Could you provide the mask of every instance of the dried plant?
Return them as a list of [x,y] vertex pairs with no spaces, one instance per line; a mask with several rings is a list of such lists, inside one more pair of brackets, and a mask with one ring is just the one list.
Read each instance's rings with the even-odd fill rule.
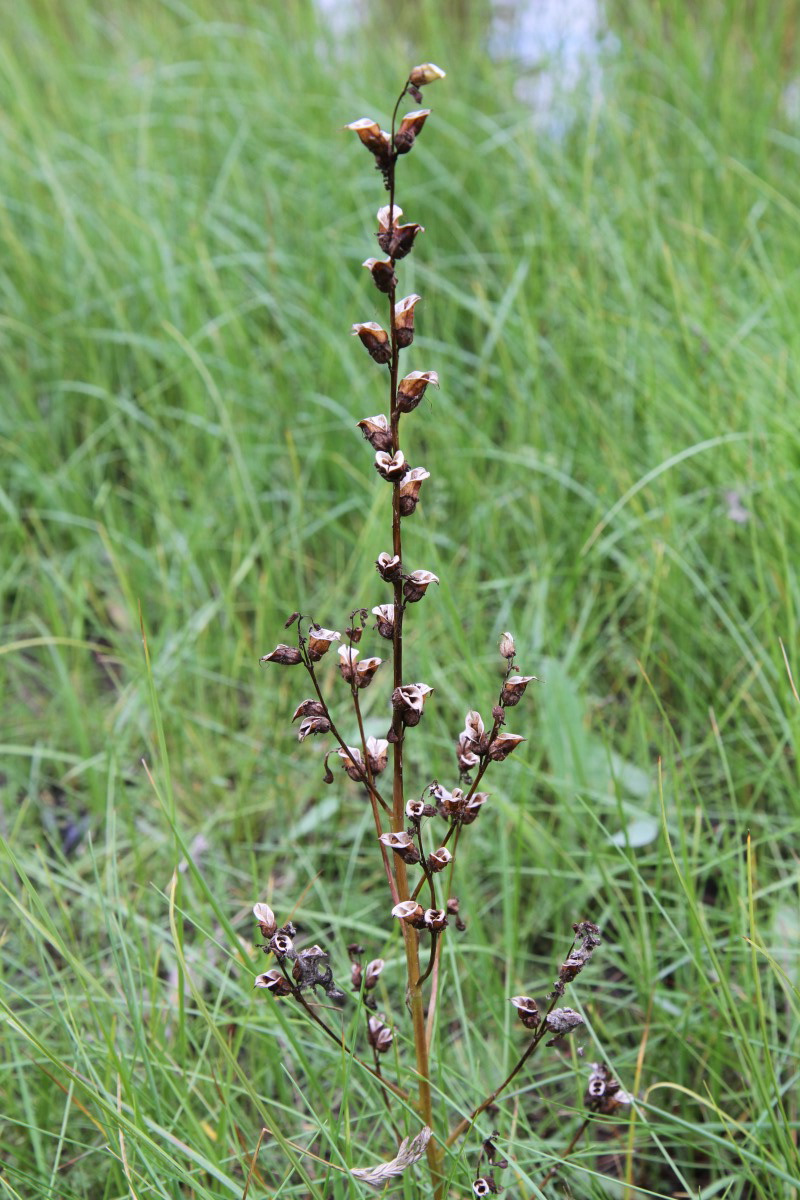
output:
[[[412,69],[395,104],[389,132],[367,116],[348,125],[373,157],[389,197],[377,213],[377,241],[384,257],[364,260],[375,288],[386,298],[385,327],[373,320],[352,324],[352,331],[378,366],[386,369],[387,411],[355,422],[374,452],[374,467],[391,496],[391,545],[377,554],[376,568],[389,596],[370,609],[355,608],[344,631],[325,628],[305,612],[294,612],[284,626],[293,629],[293,644],[279,644],[260,662],[304,669],[312,694],[300,702],[293,715],[300,741],[322,735],[332,742],[325,756],[325,782],[334,783],[333,761],[370,803],[388,891],[385,916],[395,918],[403,939],[406,973],[405,1004],[410,1014],[415,1063],[404,1080],[389,1080],[381,1061],[397,1044],[391,1019],[377,1010],[376,985],[385,965],[382,959],[368,960],[362,946],[350,945],[350,986],[364,1012],[364,1058],[345,1042],[342,1024],[330,1010],[349,1001],[334,977],[329,952],[318,945],[300,947],[294,924],[279,922],[266,902],[255,903],[253,911],[264,939],[263,948],[278,964],[256,978],[256,986],[298,1006],[323,1034],[345,1048],[378,1081],[388,1110],[386,1151],[397,1147],[405,1113],[392,1102],[412,1100],[420,1121],[389,1162],[350,1171],[354,1179],[380,1188],[427,1155],[434,1198],[445,1195],[447,1149],[468,1134],[542,1044],[559,1045],[583,1020],[577,1011],[557,1004],[601,942],[598,926],[584,919],[573,926],[574,939],[542,1011],[533,997],[517,996],[510,999],[530,1037],[511,1072],[460,1121],[433,1109],[430,1038],[440,981],[441,948],[449,927],[464,930],[459,898],[452,893],[463,831],[481,816],[490,795],[481,789],[485,777],[526,740],[505,728],[508,710],[517,707],[535,676],[521,673],[513,634],[503,633],[498,650],[505,665],[501,687],[486,722],[478,710],[470,710],[456,739],[453,787],[430,779],[409,798],[406,774],[406,739],[421,721],[434,688],[414,678],[404,659],[405,626],[438,578],[430,569],[409,566],[404,536],[430,472],[405,454],[401,444],[401,418],[417,411],[430,386],[439,387],[439,375],[432,368],[401,373],[401,355],[413,344],[418,294],[398,298],[398,265],[415,247],[424,226],[414,221],[405,222],[395,194],[399,158],[411,151],[431,112],[423,107],[399,117],[406,96],[421,104],[423,88],[443,78],[444,72],[430,62]],[[390,715],[384,738],[366,736],[361,691],[380,684],[389,671],[381,657],[361,651],[367,628],[391,647]],[[351,722],[347,730],[334,717],[318,665],[336,644],[339,677],[351,696]],[[593,1064],[586,1104],[591,1111],[607,1113],[630,1099],[599,1064]],[[495,1154],[496,1132],[480,1144],[472,1190],[476,1197],[499,1192],[494,1174],[508,1165]],[[392,1015],[396,1021],[406,1015],[401,1001]]]

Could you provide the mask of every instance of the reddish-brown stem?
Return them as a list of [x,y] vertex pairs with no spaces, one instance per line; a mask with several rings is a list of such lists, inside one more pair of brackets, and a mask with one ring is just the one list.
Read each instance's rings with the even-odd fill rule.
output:
[[[573,1151],[588,1127],[590,1123],[590,1118],[586,1117],[573,1136],[569,1144],[561,1157],[561,1163],[551,1166],[543,1178],[539,1186],[540,1191],[555,1176],[561,1164]],[[530,1199],[535,1200],[535,1196]]]

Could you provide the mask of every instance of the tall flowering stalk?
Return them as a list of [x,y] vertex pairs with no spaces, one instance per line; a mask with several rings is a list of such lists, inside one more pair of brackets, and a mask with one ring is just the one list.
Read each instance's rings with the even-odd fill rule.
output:
[[[434,689],[409,675],[404,660],[404,624],[438,578],[431,570],[407,566],[403,532],[418,505],[428,469],[410,462],[401,446],[402,418],[416,411],[430,386],[439,387],[438,373],[430,368],[401,372],[401,358],[413,344],[419,294],[399,295],[398,265],[414,250],[423,226],[405,221],[396,194],[396,172],[401,157],[411,151],[431,112],[426,107],[399,115],[404,99],[422,103],[422,89],[445,76],[442,70],[430,62],[412,69],[395,103],[389,132],[367,116],[348,125],[373,157],[388,193],[388,203],[377,212],[377,241],[383,257],[368,257],[363,263],[386,306],[385,326],[373,320],[353,324],[352,331],[378,366],[386,369],[386,411],[356,422],[374,452],[374,467],[391,494],[391,547],[378,553],[375,568],[390,593],[371,609],[376,637],[391,643],[392,683],[386,737],[366,736],[360,694],[386,673],[381,656],[362,656],[361,644],[371,616],[367,608],[355,608],[344,632],[323,627],[308,615],[295,611],[285,625],[295,630],[295,644],[280,644],[260,661],[305,668],[312,692],[294,711],[300,741],[317,734],[332,739],[325,761],[325,782],[335,782],[329,762],[334,761],[368,798],[390,899],[386,906],[402,932],[406,967],[405,997],[411,1020],[415,1062],[411,1080],[390,1081],[380,1060],[394,1044],[393,1026],[376,1011],[375,986],[385,964],[378,958],[365,963],[363,947],[350,945],[351,984],[364,1008],[366,1051],[345,1047],[380,1084],[395,1138],[393,1099],[414,1092],[422,1128],[413,1139],[405,1139],[392,1161],[352,1172],[365,1183],[378,1187],[426,1154],[436,1198],[445,1188],[444,1155],[515,1078],[547,1034],[556,1043],[582,1022],[574,1010],[556,1007],[565,987],[587,963],[600,933],[589,921],[575,925],[575,941],[541,1015],[534,999],[518,995],[511,1001],[532,1038],[508,1076],[464,1118],[443,1129],[431,1093],[430,1042],[439,984],[441,947],[449,927],[465,928],[452,887],[462,832],[477,819],[489,797],[480,787],[488,770],[507,758],[525,739],[505,729],[507,711],[517,705],[534,677],[518,673],[514,637],[505,632],[499,647],[506,671],[488,721],[471,709],[455,744],[458,784],[450,788],[432,779],[407,788],[405,746],[408,733],[419,724]],[[293,923],[280,926],[270,907],[260,901],[253,909],[268,951],[278,963],[255,981],[276,997],[292,997],[325,1035],[344,1046],[340,1024],[318,1010],[311,997],[321,991],[334,1006],[346,1003],[345,993],[335,982],[328,952],[317,945],[299,949]],[[350,692],[352,721],[349,731],[335,721],[316,666],[337,643],[339,676]],[[482,1142],[473,1192],[477,1197],[497,1191],[493,1171],[501,1166],[490,1138]],[[391,790],[382,782],[391,758]],[[479,1172],[483,1158],[492,1169]]]

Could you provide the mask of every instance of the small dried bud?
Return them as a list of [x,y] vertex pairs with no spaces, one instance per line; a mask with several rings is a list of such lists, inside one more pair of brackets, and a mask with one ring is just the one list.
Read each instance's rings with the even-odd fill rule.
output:
[[395,135],[395,148],[398,154],[404,154],[411,150],[416,137],[421,131],[427,117],[430,113],[431,109],[423,109],[406,114],[402,121],[399,129]]
[[366,748],[367,750],[367,757],[373,776],[378,775],[385,770],[387,764],[388,740],[376,738],[373,735],[367,738]]
[[402,379],[398,387],[397,400],[398,410],[402,413],[408,413],[412,411],[419,405],[429,384],[439,387],[439,377],[436,371],[414,371]]
[[424,596],[427,589],[432,583],[439,583],[439,577],[427,570],[416,570],[408,575],[404,581],[403,594],[408,603],[418,602]]
[[367,1038],[370,1045],[379,1053],[386,1053],[391,1047],[393,1039],[393,1034],[391,1029],[377,1018],[371,1016],[368,1021],[368,1027]]
[[412,343],[414,334],[414,312],[416,304],[422,299],[418,294],[413,294],[399,301],[394,308],[397,344],[400,349],[405,348]]
[[347,751],[339,747],[336,751],[337,755],[341,758],[343,767],[350,778],[356,781],[361,781],[366,777],[360,750],[354,747],[347,747]]
[[382,552],[376,561],[376,567],[382,579],[387,582],[395,582],[402,576],[402,564],[399,556],[390,554],[386,552]]
[[377,235],[378,242],[382,250],[394,261],[401,259],[407,255],[412,249],[417,235],[425,230],[421,225],[414,223],[403,225],[397,225],[398,218],[402,215],[402,211],[397,204],[393,207],[390,220],[390,206],[381,207],[378,214],[379,231]]
[[296,647],[289,646],[284,644],[279,644],[272,652],[260,658],[259,663],[274,662],[280,665],[299,665],[303,660],[300,650]]
[[516,996],[511,998],[511,1003],[517,1010],[521,1021],[526,1028],[534,1028],[539,1025],[540,1017],[539,1010],[535,1001],[531,998],[527,996]]
[[397,482],[403,479],[407,472],[404,454],[400,449],[393,455],[381,450],[377,452],[375,458],[375,467],[381,477],[390,482]]
[[502,761],[520,744],[527,739],[510,733],[498,733],[492,742],[489,746],[488,751],[489,758],[494,761]]
[[361,265],[370,270],[374,284],[381,293],[388,294],[397,286],[398,281],[393,269],[392,261],[373,258],[368,258]]
[[373,607],[372,612],[377,619],[375,628],[380,636],[390,641],[393,639],[395,624],[395,607],[393,603]]
[[446,911],[442,909],[427,909],[424,914],[424,925],[433,932],[438,932],[445,928],[448,924]]
[[344,680],[349,683],[353,681],[355,675],[356,663],[360,652],[349,646],[341,645],[338,650],[340,660],[339,669]]
[[424,684],[418,683],[416,684],[402,685],[393,691],[391,699],[392,705],[400,714],[405,726],[416,726],[420,721],[426,699],[433,689]]
[[293,953],[293,941],[285,932],[278,932],[274,934],[269,943],[269,949],[279,958],[283,958]]
[[310,735],[324,734],[329,732],[331,728],[330,720],[324,716],[318,717],[307,717],[301,723],[298,729],[298,741],[302,742]]
[[317,700],[308,698],[302,701],[293,714],[292,721],[296,721],[299,717],[326,716],[326,711],[324,705]]
[[430,473],[423,467],[414,467],[400,480],[399,499],[399,509],[401,516],[409,516],[415,511],[418,502],[421,485],[424,480],[430,477]]
[[430,873],[437,873],[445,869],[452,860],[452,853],[445,847],[441,847],[428,857],[427,863]]
[[356,323],[351,328],[351,333],[358,336],[373,359],[380,364],[386,364],[390,362],[392,354],[391,346],[387,332],[378,323],[372,322]]
[[392,435],[386,415],[380,414],[373,417],[362,419],[356,423],[361,430],[364,437],[376,451],[390,452],[392,447]]
[[567,1007],[555,1009],[545,1017],[545,1023],[548,1030],[557,1036],[547,1045],[553,1044],[573,1030],[585,1022],[580,1014]]
[[501,704],[505,707],[515,706],[519,701],[524,693],[529,682],[534,681],[536,677],[529,677],[516,675],[508,678],[504,683],[501,695]]
[[409,81],[414,87],[420,88],[445,77],[447,73],[433,63],[426,63],[414,67],[409,76]]
[[273,936],[277,929],[277,923],[273,912],[269,905],[265,903],[256,903],[253,907],[253,913],[259,925],[259,929],[264,937],[269,939]]
[[458,897],[450,897],[447,901],[446,909],[448,916],[454,916],[456,929],[460,932],[466,931],[466,925],[460,913],[460,903]]
[[341,636],[339,632],[325,629],[318,626],[312,626],[309,631],[308,638],[308,650],[310,661],[318,661],[326,653],[333,641],[340,640]]
[[378,840],[385,846],[393,851],[406,863],[413,864],[420,861],[420,854],[413,840],[406,831],[396,832],[390,832],[380,835]]
[[268,971],[255,977],[254,987],[268,990],[273,995],[277,997],[285,996],[292,993],[292,984],[286,979],[281,971],[277,968],[273,968]]
[[365,986],[367,990],[371,990],[376,987],[379,977],[385,966],[384,960],[379,958],[371,961],[367,964],[365,975]]
[[356,665],[355,672],[355,679],[357,688],[362,689],[368,687],[372,681],[377,670],[384,661],[377,657],[371,657],[363,660]]
[[514,658],[516,651],[513,635],[509,632],[504,632],[501,636],[499,646],[501,656],[510,661]]
[[351,964],[351,981],[352,987],[356,990],[360,990],[363,977],[363,972],[361,964],[356,961]]
[[391,915],[396,918],[407,922],[411,924],[415,927],[420,927],[424,925],[424,911],[421,905],[412,899],[398,903],[393,907]]

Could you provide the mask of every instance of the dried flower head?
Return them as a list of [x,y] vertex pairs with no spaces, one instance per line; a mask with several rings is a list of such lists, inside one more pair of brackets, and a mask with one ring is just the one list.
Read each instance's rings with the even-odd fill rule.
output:
[[391,555],[387,552],[382,552],[378,557],[375,564],[379,574],[384,581],[392,583],[401,578],[402,574],[402,564],[398,555]]
[[368,1020],[368,1026],[367,1039],[370,1045],[379,1053],[385,1053],[390,1050],[393,1040],[393,1034],[390,1028],[376,1017],[372,1016]]
[[399,129],[395,135],[395,148],[398,154],[408,153],[412,148],[416,138],[423,128],[425,121],[430,114],[431,109],[423,109],[407,113],[403,118]]
[[427,860],[428,869],[432,873],[437,873],[445,869],[452,861],[453,856],[449,850],[445,847],[441,847],[430,854]]
[[523,1025],[527,1028],[534,1028],[539,1025],[540,1017],[539,1010],[535,1001],[531,997],[520,995],[511,998],[511,1003],[517,1010]]
[[400,300],[395,306],[394,312],[397,344],[399,348],[406,348],[412,343],[414,334],[414,316],[416,304],[421,300],[421,296],[417,294],[412,294]]
[[310,735],[315,735],[328,733],[331,728],[331,721],[325,716],[311,716],[305,718],[301,723],[298,729],[298,741],[302,742]]
[[341,636],[339,632],[325,629],[319,626],[312,625],[308,634],[308,650],[310,661],[319,661],[330,647],[333,641],[340,640]]
[[459,771],[462,775],[466,775],[470,770],[479,764],[480,759],[474,749],[474,744],[470,736],[463,731],[460,735],[456,745],[456,754],[458,763]]
[[412,572],[404,579],[403,594],[408,603],[418,602],[424,596],[427,589],[432,583],[439,584],[439,578],[432,572],[425,570],[417,570]]
[[354,747],[347,747],[346,751],[340,747],[336,751],[337,755],[341,758],[343,767],[348,776],[355,781],[362,781],[365,777],[365,772],[362,758],[360,750]]
[[411,252],[416,238],[424,229],[421,225],[414,223],[399,225],[398,220],[402,213],[402,209],[395,204],[390,213],[390,206],[381,207],[377,215],[379,230],[377,237],[378,242],[382,250],[394,261],[401,259]]
[[423,918],[424,925],[432,931],[436,932],[440,931],[448,925],[446,909],[430,909],[425,910]]
[[371,118],[364,117],[347,124],[344,129],[357,132],[363,145],[378,159],[388,159],[391,151],[391,141],[390,136],[386,131],[382,130],[379,124]]
[[513,635],[509,632],[504,632],[501,636],[499,646],[501,656],[510,661],[514,658],[516,651]]
[[402,413],[409,413],[417,408],[422,399],[429,384],[439,387],[439,377],[436,371],[414,371],[402,379],[398,385],[397,402],[398,410]]
[[376,987],[379,977],[384,968],[385,964],[383,959],[378,958],[370,961],[367,965],[364,978],[365,986],[369,991]]
[[363,660],[356,665],[355,672],[355,681],[358,689],[363,689],[370,685],[376,672],[384,660],[373,656]]
[[291,984],[279,969],[273,968],[255,977],[254,987],[268,990],[273,996],[280,997],[289,995],[293,989]]
[[260,931],[265,938],[271,938],[277,929],[277,923],[273,911],[268,904],[259,902],[255,904],[252,911],[259,925]]
[[368,762],[373,775],[377,775],[384,771],[387,765],[388,755],[388,740],[371,736],[367,738],[366,746]]
[[383,260],[368,257],[361,265],[369,269],[375,286],[381,293],[390,294],[397,285],[398,281],[394,271],[391,259]]
[[376,451],[390,452],[392,447],[392,435],[386,415],[381,414],[363,419],[356,423],[361,430],[364,437]]
[[393,708],[399,712],[404,725],[409,726],[416,726],[420,721],[427,698],[434,689],[420,682],[414,684],[402,685],[393,691],[391,699]]
[[372,608],[372,612],[377,618],[375,627],[379,635],[388,640],[392,640],[394,635],[395,623],[395,604],[386,604]]
[[301,717],[322,717],[326,716],[326,710],[324,705],[317,700],[309,698],[301,702],[296,709],[292,718],[293,722]]
[[407,517],[415,511],[418,502],[421,485],[424,480],[430,477],[430,473],[423,467],[415,467],[408,471],[400,481],[399,498],[399,507],[401,516]]
[[420,861],[419,851],[410,835],[405,831],[389,832],[381,834],[378,839],[382,844],[395,853],[406,863],[413,864]]
[[441,79],[445,78],[446,72],[433,63],[426,63],[414,67],[409,76],[409,82],[416,87],[420,88]]
[[472,1188],[474,1196],[480,1198],[492,1194],[499,1194],[500,1190],[497,1185],[492,1174],[488,1173],[479,1177],[473,1181]]
[[618,1108],[632,1103],[633,1097],[627,1092],[623,1090],[617,1080],[612,1077],[607,1067],[601,1063],[592,1063],[590,1075],[584,1100],[586,1107],[591,1111],[606,1115],[612,1115]]
[[510,733],[500,732],[495,737],[488,747],[488,757],[494,761],[502,761],[520,744],[527,739]]
[[570,1032],[585,1023],[580,1014],[570,1008],[563,1007],[555,1009],[546,1015],[545,1022],[547,1030],[557,1035],[546,1044],[553,1045],[557,1043]]
[[522,697],[529,682],[534,681],[537,677],[516,675],[510,677],[504,682],[501,694],[500,703],[505,707],[511,707],[516,705]]
[[383,451],[377,452],[375,458],[375,467],[381,477],[390,482],[398,482],[405,476],[407,469],[403,452],[399,450],[394,454]]
[[294,949],[294,944],[292,938],[285,932],[279,931],[274,934],[269,943],[269,949],[280,959],[293,955]]
[[388,333],[377,322],[371,321],[370,322],[356,323],[351,326],[351,334],[358,336],[374,361],[382,365],[390,362],[392,355],[392,351]]
[[273,651],[265,655],[260,658],[259,663],[274,662],[280,665],[286,665],[288,666],[301,664],[303,660],[300,650],[296,647],[290,646],[283,644],[279,644]]
[[355,675],[356,665],[360,652],[352,647],[341,645],[338,650],[340,660],[339,667],[340,672],[344,680],[349,683],[353,682]]
[[391,915],[396,918],[407,922],[416,927],[421,927],[424,923],[424,911],[421,905],[415,901],[410,899],[405,901],[401,901],[392,908]]

